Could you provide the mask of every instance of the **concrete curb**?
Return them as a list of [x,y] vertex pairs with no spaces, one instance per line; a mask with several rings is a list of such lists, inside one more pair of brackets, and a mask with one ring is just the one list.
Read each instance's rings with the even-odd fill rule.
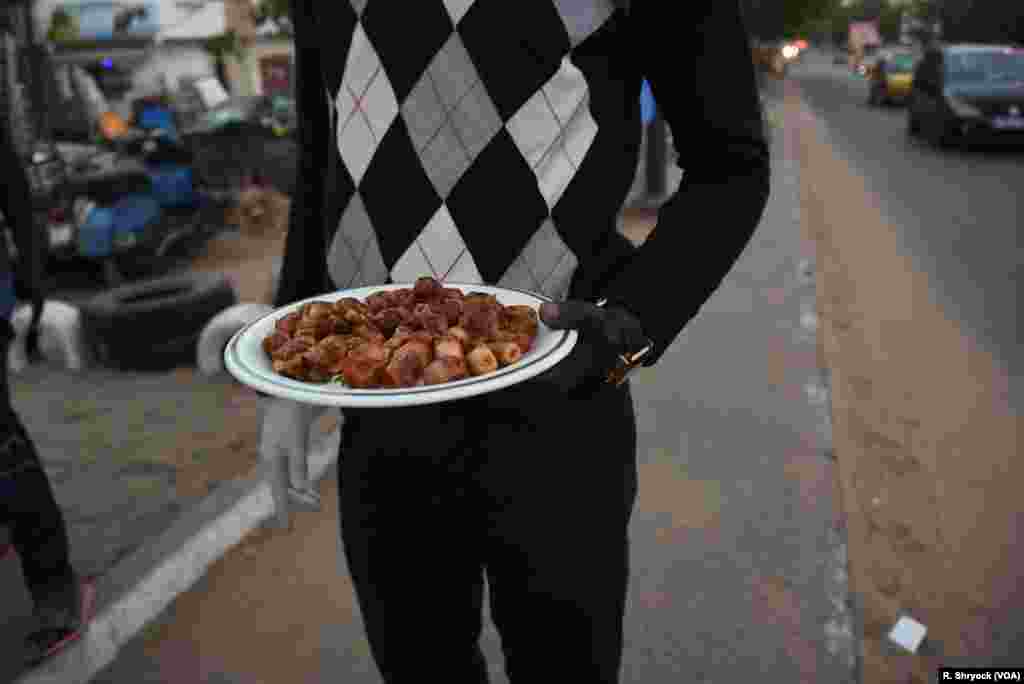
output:
[[[164,533],[121,562],[98,580],[99,604],[89,630],[78,643],[36,669],[21,676],[12,684],[85,684],[113,662],[120,649],[182,593],[189,590],[206,572],[209,567],[276,513],[270,481],[270,463],[263,463],[248,477],[227,483],[185,513]],[[314,441],[309,449],[310,480],[317,482],[323,478],[336,460],[340,439],[340,428]],[[129,587],[119,593],[117,587]]]
[[[856,607],[850,595],[847,534],[841,501],[836,501],[837,511],[825,532],[829,553],[825,562],[825,589],[831,605],[823,627],[826,649],[831,657],[843,667],[850,683],[861,681],[860,651],[858,637],[862,632],[858,623]],[[817,360],[816,368],[805,381],[805,397],[816,414],[818,435],[822,450],[820,458],[834,462],[832,419],[831,371],[824,353],[823,332],[818,315],[823,291],[817,260],[817,245],[804,237],[804,250],[797,264],[795,278],[800,292],[799,328],[807,340],[815,345]],[[779,118],[776,133],[784,150],[784,164],[788,171],[785,191],[795,192],[799,198],[802,191],[800,158],[796,151],[795,124],[784,117],[792,114],[789,97],[798,96],[789,88],[784,97],[771,104],[772,113]],[[795,220],[803,222],[802,210],[798,207]]]

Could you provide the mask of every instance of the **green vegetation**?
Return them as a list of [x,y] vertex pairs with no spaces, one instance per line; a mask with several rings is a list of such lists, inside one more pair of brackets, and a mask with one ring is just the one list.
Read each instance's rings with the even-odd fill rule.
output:
[[742,6],[748,28],[756,40],[771,41],[805,35],[817,23],[828,17],[838,4],[837,0],[742,0]]
[[280,24],[288,25],[290,22],[290,4],[289,0],[260,0],[257,5],[254,11],[254,19],[257,25],[258,25],[270,18]]
[[57,7],[51,16],[50,24],[46,36],[47,40],[51,42],[60,42],[77,40],[79,38],[80,30],[78,19],[63,8]]

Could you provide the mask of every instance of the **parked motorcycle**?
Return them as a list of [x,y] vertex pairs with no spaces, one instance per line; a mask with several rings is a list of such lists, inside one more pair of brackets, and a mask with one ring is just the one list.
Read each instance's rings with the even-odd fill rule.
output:
[[[150,130],[132,129],[111,142],[101,153],[67,167],[63,181],[50,192],[42,193],[37,202],[37,213],[49,236],[51,258],[58,262],[83,259],[99,265],[105,283],[110,286],[158,272],[176,249],[186,243],[201,244],[223,228],[225,206],[198,187],[194,180],[190,152],[159,127]],[[42,165],[54,160],[37,157],[34,161]]]

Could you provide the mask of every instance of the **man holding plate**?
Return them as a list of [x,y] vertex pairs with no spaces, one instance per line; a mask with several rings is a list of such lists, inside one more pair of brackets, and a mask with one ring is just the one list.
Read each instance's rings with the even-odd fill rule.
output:
[[[769,191],[769,157],[748,40],[737,0],[654,1],[546,0],[519,4],[486,0],[426,0],[398,4],[372,0],[295,0],[294,16],[301,161],[276,305],[284,306],[325,293],[434,277],[448,287],[494,286],[543,296],[540,318],[549,329],[578,331],[573,351],[551,369],[524,382],[469,398],[396,408],[345,408],[339,465],[341,537],[373,655],[386,682],[419,682],[434,674],[449,682],[487,682],[487,667],[479,647],[485,579],[510,678],[516,682],[618,682],[629,569],[627,528],[637,493],[636,424],[627,376],[634,367],[653,365],[717,288],[747,244],[762,215]],[[617,230],[617,218],[634,178],[641,138],[639,94],[646,77],[673,132],[685,175],[681,188],[660,211],[659,224],[642,248],[634,248]],[[278,399],[267,418],[283,441],[304,434],[311,412]]]

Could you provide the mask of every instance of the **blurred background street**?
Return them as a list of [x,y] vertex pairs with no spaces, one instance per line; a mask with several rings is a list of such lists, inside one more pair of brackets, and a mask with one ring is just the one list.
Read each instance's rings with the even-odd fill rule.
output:
[[[721,288],[660,362],[633,381],[640,426],[641,489],[633,524],[633,566],[623,684],[766,681],[781,684],[926,684],[940,665],[1024,665],[1024,615],[1020,439],[1024,393],[1021,309],[1024,208],[1024,4],[995,0],[743,0],[772,152],[772,196],[754,239]],[[273,526],[288,510],[271,492],[276,477],[260,450],[263,399],[225,376],[206,376],[198,369],[197,338],[213,317],[237,302],[273,302],[297,160],[293,54],[287,0],[140,3],[142,22],[88,5],[121,33],[90,35],[77,0],[0,1],[0,124],[9,127],[33,184],[33,207],[48,243],[48,301],[70,306],[46,317],[43,363],[30,366],[11,354],[13,402],[35,442],[68,524],[72,560],[80,572],[100,576],[98,622],[81,643],[16,682],[132,684],[378,682],[339,544],[334,466],[319,485],[324,510],[293,513],[290,527]],[[640,100],[643,145],[618,228],[640,245],[658,222],[658,209],[684,179],[687,131],[670,131],[646,83]],[[14,682],[31,605],[15,556],[0,554],[0,682]],[[896,643],[890,629],[905,616],[928,627],[924,641]],[[502,683],[500,640],[489,622],[483,639],[495,682]],[[697,250],[714,220],[682,225]],[[318,427],[325,435],[337,426],[329,416]]]
[[884,212],[899,229],[899,242],[920,269],[928,274],[950,316],[963,321],[984,344],[1006,364],[1011,375],[1024,375],[1020,299],[1024,269],[1024,240],[1021,229],[1024,218],[1024,152],[1021,147],[958,149],[940,149],[907,136],[907,110],[902,107],[874,107],[867,105],[869,83],[846,68],[834,65],[826,52],[813,53],[791,74],[808,104],[825,123],[834,149],[862,175]]

